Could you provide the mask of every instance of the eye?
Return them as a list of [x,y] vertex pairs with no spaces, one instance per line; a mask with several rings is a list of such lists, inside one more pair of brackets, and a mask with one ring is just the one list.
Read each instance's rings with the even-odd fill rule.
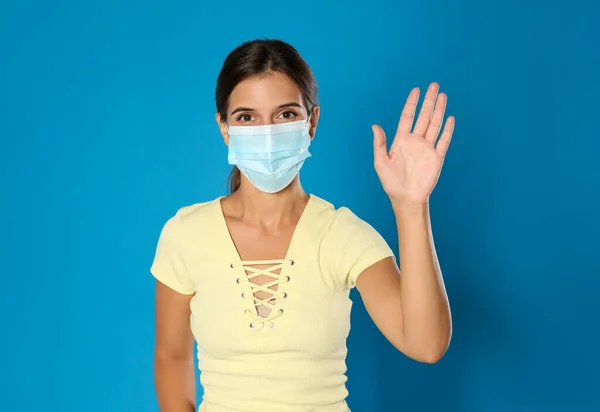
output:
[[236,117],[236,120],[239,122],[249,122],[253,120],[253,116],[250,114],[246,113],[242,113]]
[[288,120],[293,119],[295,119],[298,115],[295,111],[289,110],[286,111],[281,113],[280,116],[284,119]]

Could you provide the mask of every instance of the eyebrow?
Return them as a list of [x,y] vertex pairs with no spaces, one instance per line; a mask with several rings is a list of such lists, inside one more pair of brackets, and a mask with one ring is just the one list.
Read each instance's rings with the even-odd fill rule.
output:
[[[280,109],[288,107],[295,107],[302,108],[302,105],[298,103],[294,102],[290,102],[290,103],[283,104],[278,106],[277,109]],[[232,111],[231,114],[232,115],[239,112],[248,111],[255,111],[255,109],[247,107],[238,107]]]

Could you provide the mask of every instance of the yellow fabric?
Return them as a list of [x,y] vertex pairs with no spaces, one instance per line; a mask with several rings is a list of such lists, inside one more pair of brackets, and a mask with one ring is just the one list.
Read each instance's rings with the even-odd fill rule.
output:
[[[282,260],[242,262],[229,233],[219,199],[181,208],[163,227],[151,271],[158,280],[180,293],[194,295],[191,301],[191,327],[197,342],[200,380],[205,392],[199,410],[208,412],[348,412],[346,382],[346,341],[350,328],[350,313],[352,304],[349,294],[361,272],[371,265],[394,254],[385,241],[373,228],[346,208],[335,209],[333,205],[312,194],[293,235],[287,254]],[[269,290],[270,296],[262,301],[253,295],[259,290],[267,290],[251,283],[252,277],[266,273],[274,279],[268,285],[278,284],[278,291]],[[268,265],[267,269],[254,269],[259,263]]]

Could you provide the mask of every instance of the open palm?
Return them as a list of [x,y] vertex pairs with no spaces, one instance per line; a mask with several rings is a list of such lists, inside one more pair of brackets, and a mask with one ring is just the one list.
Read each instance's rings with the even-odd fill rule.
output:
[[388,152],[385,134],[381,127],[373,124],[374,142],[374,165],[384,189],[390,198],[394,201],[404,201],[417,204],[426,204],[438,180],[446,153],[452,137],[455,121],[451,115],[447,120],[441,135],[438,139],[444,117],[447,100],[447,95],[441,92],[438,96],[439,87],[438,83],[432,83],[427,92],[415,126],[411,132],[419,96],[419,89],[415,88],[410,92],[400,118],[396,134]]

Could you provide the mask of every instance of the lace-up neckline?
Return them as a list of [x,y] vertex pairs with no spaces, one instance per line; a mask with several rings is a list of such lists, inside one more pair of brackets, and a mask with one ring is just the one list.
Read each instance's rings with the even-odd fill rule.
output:
[[[315,200],[313,195],[309,195],[309,198],[292,234],[286,254],[283,259],[260,260],[243,260],[230,233],[221,202],[222,196],[217,201],[218,217],[221,222],[225,236],[231,252],[232,260],[229,264],[232,270],[241,270],[242,273],[236,271],[235,282],[240,285],[246,286],[246,291],[232,289],[232,293],[239,293],[243,299],[252,299],[252,309],[246,308],[242,314],[251,320],[249,324],[251,328],[267,325],[271,328],[275,326],[274,320],[284,315],[284,310],[281,306],[281,301],[287,297],[287,293],[280,288],[280,284],[290,282],[291,278],[287,269],[295,263],[290,257],[294,252],[295,240],[299,231],[304,230],[303,225],[311,205]],[[256,276],[266,275],[272,279],[261,285],[252,281]],[[257,291],[268,295],[260,299],[256,296]],[[259,265],[267,267],[260,268],[254,267]],[[271,289],[276,285],[277,290]],[[268,314],[263,312],[268,310]]]
[[[246,278],[237,278],[236,283],[249,286],[251,291],[249,294],[253,302],[256,311],[254,312],[247,308],[244,312],[251,320],[249,325],[252,329],[257,326],[266,324],[271,327],[274,327],[273,320],[283,316],[284,310],[278,307],[279,300],[287,298],[287,293],[280,290],[280,284],[289,282],[291,279],[289,275],[282,273],[282,269],[286,266],[292,266],[295,262],[290,259],[282,259],[278,260],[240,261],[230,264],[231,268],[241,267],[246,273]],[[262,275],[268,276],[271,280],[263,284],[258,284],[251,280]],[[257,292],[263,292],[268,295],[264,298],[257,298]],[[261,315],[261,309],[270,310],[267,314]],[[258,268],[253,266],[256,265],[270,265],[265,268]],[[242,297],[246,298],[246,292],[242,292]],[[275,290],[271,288],[277,286]]]

